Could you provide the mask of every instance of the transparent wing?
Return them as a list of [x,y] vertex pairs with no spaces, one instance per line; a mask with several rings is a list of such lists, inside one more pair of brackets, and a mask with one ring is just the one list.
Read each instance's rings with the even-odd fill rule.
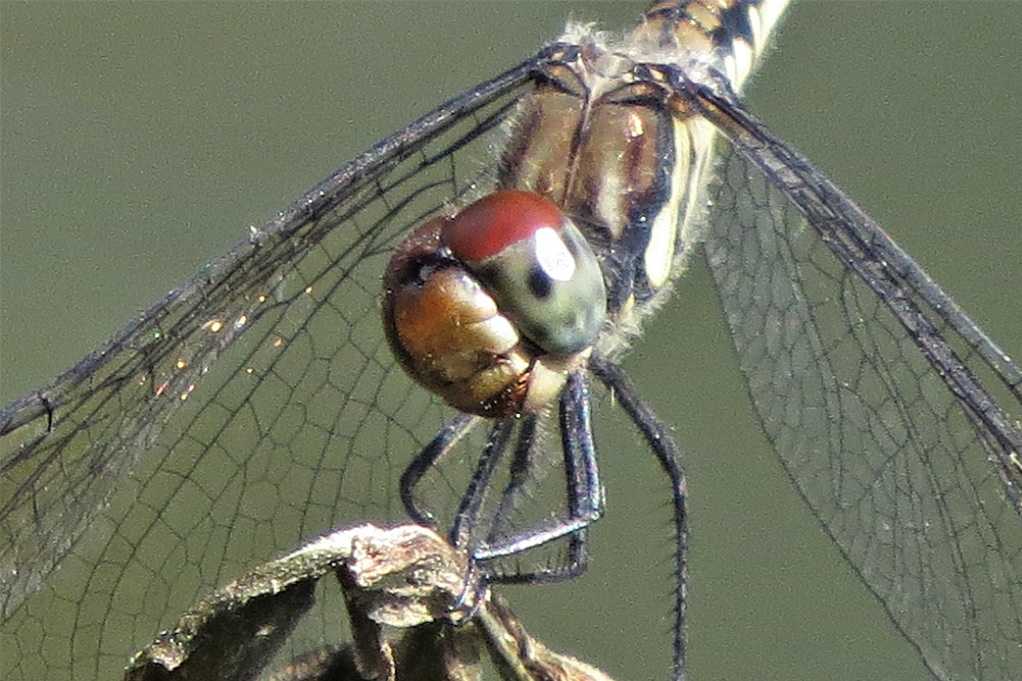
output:
[[544,58],[539,56],[447,103],[347,164],[223,258],[214,261],[48,387],[7,406],[0,417],[0,678],[118,678],[130,652],[148,642],[201,594],[346,519],[387,519],[401,514],[396,481],[409,457],[419,451],[451,413],[406,379],[383,340],[378,305],[380,278],[392,247],[413,224],[491,183],[493,144],[502,122]]
[[1022,374],[1008,356],[1001,352],[914,262],[817,170],[765,130],[734,98],[705,90],[697,94],[700,107],[730,139],[711,198],[711,224],[705,249],[752,398],[764,430],[792,480],[822,526],[938,679],[1016,679],[1022,666],[1022,519],[1019,417],[1022,413]]

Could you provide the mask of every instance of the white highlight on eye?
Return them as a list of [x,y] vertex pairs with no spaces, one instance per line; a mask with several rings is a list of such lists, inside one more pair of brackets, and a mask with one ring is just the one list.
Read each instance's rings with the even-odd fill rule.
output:
[[536,258],[543,271],[554,280],[567,281],[573,276],[576,268],[575,260],[557,231],[549,227],[543,227],[534,232]]

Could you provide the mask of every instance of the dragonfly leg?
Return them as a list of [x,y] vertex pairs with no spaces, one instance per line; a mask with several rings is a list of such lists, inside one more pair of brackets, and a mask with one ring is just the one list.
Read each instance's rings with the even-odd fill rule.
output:
[[407,513],[412,520],[419,524],[432,527],[435,525],[432,514],[418,507],[414,497],[414,490],[424,474],[442,458],[450,452],[462,437],[468,433],[482,418],[466,414],[459,414],[444,425],[433,439],[407,466],[400,479],[400,496]]
[[514,418],[499,419],[493,425],[485,447],[478,461],[468,486],[460,501],[448,538],[451,545],[457,549],[466,551],[470,558],[461,593],[449,607],[450,611],[462,611],[462,623],[471,620],[482,603],[484,594],[489,582],[486,575],[479,567],[473,550],[477,543],[476,532],[487,489],[497,464],[507,449],[515,424]]
[[[585,529],[602,515],[604,507],[590,419],[590,397],[584,372],[575,372],[569,378],[560,400],[560,428],[565,469],[568,516],[496,541],[492,533],[488,543],[473,551],[474,560],[483,561],[513,555],[568,536],[568,555],[566,564],[534,571],[507,574],[487,573],[489,582],[512,583],[530,583],[559,581],[577,576],[585,570],[588,558]],[[525,423],[513,465],[511,481],[504,491],[501,503],[502,510],[511,505],[511,500],[519,499],[529,465],[529,453],[534,435],[534,424]]]
[[515,423],[512,418],[498,420],[494,423],[488,440],[467,488],[462,497],[449,533],[449,542],[457,549],[467,550],[470,556],[474,555],[475,533],[486,492],[497,464],[507,448]]
[[674,636],[674,680],[680,681],[684,679],[686,654],[684,628],[687,579],[687,545],[688,535],[686,502],[687,496],[687,484],[681,461],[679,448],[667,428],[659,421],[650,405],[639,396],[637,389],[622,369],[614,363],[594,355],[589,362],[590,369],[612,392],[616,401],[635,424],[654,453],[671,482],[676,539],[675,568],[676,582]]
[[[485,589],[492,583],[538,583],[570,579],[584,572],[588,560],[585,529],[602,515],[604,506],[592,432],[590,396],[584,371],[570,375],[561,397],[559,415],[565,471],[568,514],[551,522],[496,539],[497,529],[492,528],[486,542],[478,540],[477,535],[483,504],[492,475],[509,445],[517,420],[508,418],[496,421],[457,510],[448,536],[451,545],[468,553],[470,561],[463,591],[451,606],[451,610],[467,610],[461,620],[468,621],[482,602]],[[414,503],[414,487],[428,469],[449,452],[478,421],[478,417],[459,416],[449,422],[412,462],[402,477],[402,497],[410,515],[420,522],[432,522],[432,517]],[[504,522],[513,512],[515,504],[527,497],[526,484],[530,478],[531,454],[537,435],[537,417],[529,416],[522,419],[508,481],[503,491],[493,523]],[[511,556],[566,537],[568,542],[567,560],[564,564],[510,574],[500,574],[479,564],[499,558]]]
[[[501,495],[500,507],[494,517],[496,521],[487,540],[487,547],[497,546],[505,539],[498,524],[511,518],[515,506],[529,499],[528,483],[531,479],[531,471],[534,464],[533,446],[536,442],[538,418],[533,415],[523,420],[516,449],[510,467],[510,479]],[[517,570],[513,573],[498,573],[490,569],[488,573],[490,582],[509,583],[539,583],[569,579],[584,572],[587,566],[588,555],[585,529],[569,534],[566,563],[556,567],[547,567],[541,570],[527,571]],[[582,468],[579,447],[573,445],[562,448],[565,460],[566,486],[569,511],[575,518],[580,514],[581,497],[585,494],[583,480],[578,474]],[[561,424],[562,432],[577,430],[577,425],[566,423],[562,413]]]
[[510,521],[518,505],[529,498],[528,484],[532,478],[532,469],[534,464],[533,447],[537,443],[538,427],[538,416],[530,415],[522,419],[515,449],[509,469],[509,480],[501,494],[499,505],[494,515],[494,522],[487,540],[487,544],[494,544],[501,535],[503,524]]

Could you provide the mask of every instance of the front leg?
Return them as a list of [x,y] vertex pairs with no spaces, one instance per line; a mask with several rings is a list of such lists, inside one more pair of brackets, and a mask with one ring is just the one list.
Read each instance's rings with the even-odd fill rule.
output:
[[[587,563],[586,528],[602,516],[604,509],[603,491],[600,481],[591,421],[591,398],[586,377],[581,370],[570,375],[560,398],[559,422],[565,470],[568,514],[549,523],[517,533],[479,547],[472,555],[475,560],[484,561],[516,554],[568,536],[568,560],[566,564],[534,571],[500,575],[492,573],[488,578],[491,582],[512,583],[530,583],[559,581],[577,576],[584,571]],[[520,444],[512,471],[512,481],[504,491],[501,508],[512,506],[510,502],[520,494],[528,463],[525,459],[532,446]],[[534,429],[529,428],[530,438],[534,436]]]

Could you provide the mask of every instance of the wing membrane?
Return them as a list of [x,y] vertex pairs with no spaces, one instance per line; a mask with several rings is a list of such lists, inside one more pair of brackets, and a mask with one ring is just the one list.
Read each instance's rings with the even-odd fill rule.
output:
[[902,632],[917,647],[932,673],[940,679],[1010,679],[1022,668],[1022,521],[1019,417],[1022,413],[1019,370],[901,249],[811,165],[771,135],[734,98],[704,89],[697,94],[702,109],[730,139],[711,198],[713,205],[706,252],[752,398],[764,430],[792,480],[823,527]]
[[380,277],[394,244],[413,224],[492,182],[483,165],[498,130],[544,56],[537,57],[453,99],[348,163],[218,261],[212,262],[46,388],[10,404],[0,415],[0,677],[11,679],[115,677],[132,650],[147,642],[200,594],[345,519],[391,518],[400,513],[396,482],[405,462],[432,436],[449,411],[409,384],[382,339],[378,306]]

